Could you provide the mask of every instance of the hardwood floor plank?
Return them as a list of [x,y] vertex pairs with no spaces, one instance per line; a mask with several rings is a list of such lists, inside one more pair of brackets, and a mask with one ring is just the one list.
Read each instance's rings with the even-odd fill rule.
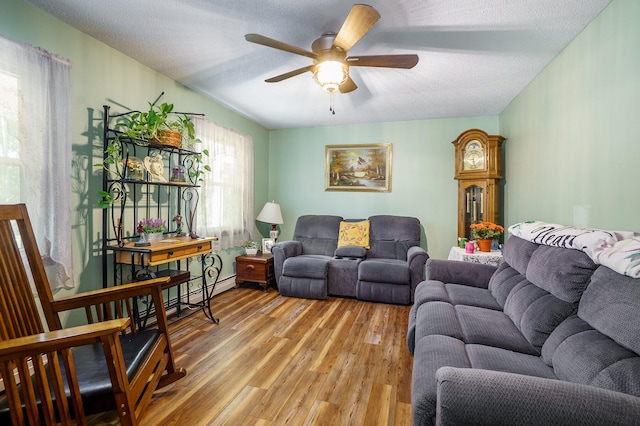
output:
[[332,425],[340,424],[337,418],[339,411],[339,406],[325,401],[316,400],[310,410],[307,416],[302,423],[305,426]]
[[[230,290],[215,297],[211,307],[222,322],[217,326],[198,313],[172,324],[170,328],[177,366],[188,369],[185,378],[156,392],[142,419],[143,425],[262,425],[266,426],[295,425],[367,425],[374,424],[411,425],[411,378],[412,358],[405,345],[409,307],[366,302],[351,299],[330,297],[326,301],[281,297],[273,288],[265,293],[249,286]],[[116,413],[110,412],[89,417],[88,422],[93,426],[119,423]]]
[[392,424],[395,426],[412,426],[413,422],[411,404],[407,403],[400,402],[397,404],[396,411],[395,420]]
[[364,420],[364,424],[373,426],[374,425],[384,426],[390,424],[389,419],[391,400],[392,386],[375,383],[372,386],[371,392],[367,406],[367,410]]
[[[215,418],[211,421],[205,417],[199,425],[205,426],[209,425],[214,426],[233,426],[250,424],[247,420],[248,414],[255,405],[263,398],[267,391],[263,389],[247,386],[226,407],[220,413],[216,413]],[[261,420],[256,418],[256,421]]]
[[326,372],[331,370],[335,364],[336,360],[340,355],[340,352],[335,350],[336,347],[340,347],[347,337],[347,331],[353,326],[353,316],[351,311],[345,311],[338,321],[329,338],[325,343],[312,366],[309,368],[314,371],[327,373]]

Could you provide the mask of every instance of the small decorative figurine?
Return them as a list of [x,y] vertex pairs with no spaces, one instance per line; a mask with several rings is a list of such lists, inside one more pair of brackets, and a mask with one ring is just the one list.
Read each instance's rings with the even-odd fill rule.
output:
[[148,240],[147,235],[144,229],[143,223],[141,222],[140,222],[137,227],[137,231],[139,234],[139,239],[135,244],[135,246],[148,246],[151,244]]
[[173,222],[175,222],[176,226],[175,235],[180,237],[185,235],[185,234],[182,230],[182,217],[180,214],[176,214],[173,218]]
[[168,181],[164,176],[164,165],[161,153],[156,155],[152,158],[148,156],[144,158],[144,165],[150,176],[150,182],[159,182],[164,183]]

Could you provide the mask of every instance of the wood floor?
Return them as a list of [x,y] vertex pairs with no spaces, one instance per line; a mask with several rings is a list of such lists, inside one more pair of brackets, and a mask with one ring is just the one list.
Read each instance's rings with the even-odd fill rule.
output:
[[[215,297],[211,305],[221,322],[215,326],[199,312],[174,324],[170,330],[178,367],[187,368],[188,375],[183,379],[158,391],[146,411],[142,424],[150,425],[411,425],[411,379],[412,359],[405,344],[409,307],[366,302],[332,297],[323,301],[282,297],[271,287],[267,293],[250,286],[228,291]],[[109,412],[89,418],[91,425],[118,424],[116,412]]]

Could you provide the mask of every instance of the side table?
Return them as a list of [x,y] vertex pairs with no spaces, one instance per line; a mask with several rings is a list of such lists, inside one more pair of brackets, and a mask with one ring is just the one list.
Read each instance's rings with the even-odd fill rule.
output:
[[456,260],[477,263],[486,264],[494,266],[499,266],[503,261],[503,257],[501,251],[497,250],[488,252],[475,251],[473,254],[469,253],[464,249],[455,246],[451,248],[448,258],[448,260]]
[[270,253],[264,253],[266,254],[251,256],[246,255],[236,256],[236,288],[245,281],[250,282],[255,282],[260,284],[264,292],[266,292],[270,282],[275,279],[274,270],[274,264],[273,255]]

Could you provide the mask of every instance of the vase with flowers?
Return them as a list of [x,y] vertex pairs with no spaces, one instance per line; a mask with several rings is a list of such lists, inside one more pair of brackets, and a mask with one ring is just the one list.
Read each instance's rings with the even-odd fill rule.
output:
[[481,222],[470,224],[472,238],[477,240],[480,251],[487,252],[491,251],[491,246],[492,240],[498,240],[504,231],[503,227],[494,223],[485,221]]
[[159,219],[142,219],[138,224],[137,230],[140,234],[141,232],[146,233],[147,241],[151,242],[161,240],[164,236],[164,232],[166,229],[166,223],[164,220],[157,218]]

